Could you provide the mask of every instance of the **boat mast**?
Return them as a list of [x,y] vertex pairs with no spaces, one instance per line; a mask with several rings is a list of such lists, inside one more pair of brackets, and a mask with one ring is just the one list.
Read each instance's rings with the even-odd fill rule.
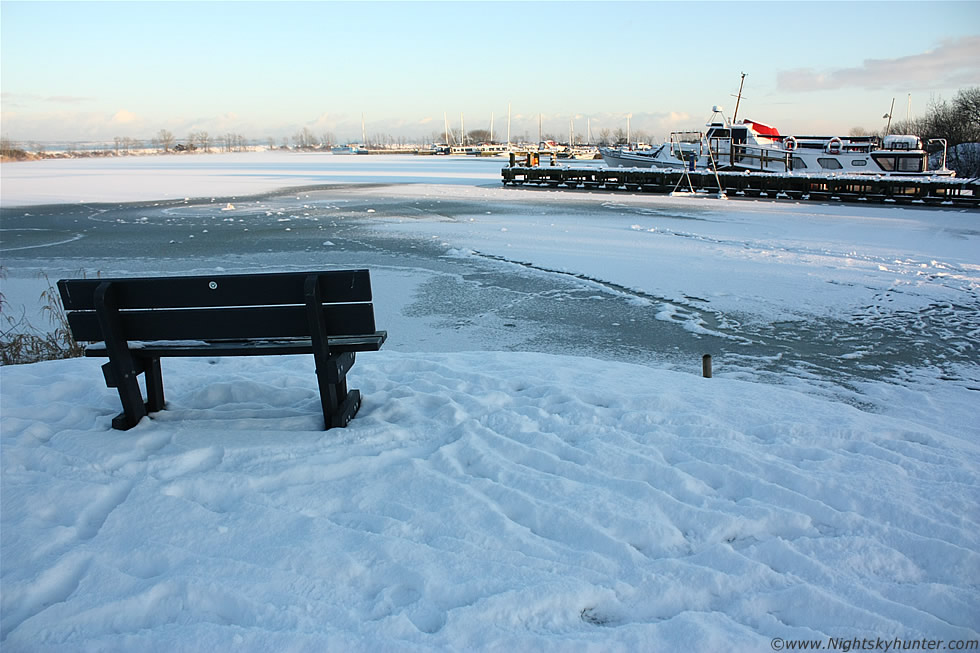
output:
[[737,115],[741,98],[742,98],[742,91],[746,74],[743,71],[741,74],[741,79],[735,109],[732,120],[732,124],[734,125],[737,119]]
[[490,130],[489,140],[492,145],[493,142],[493,135],[494,115],[491,111]]
[[508,103],[508,119],[507,126],[508,124],[507,131],[507,144],[509,149],[511,142],[511,103]]
[[452,143],[450,139],[450,132],[448,124],[448,119],[447,114],[448,113],[444,112],[444,126],[446,134],[446,145],[451,147]]

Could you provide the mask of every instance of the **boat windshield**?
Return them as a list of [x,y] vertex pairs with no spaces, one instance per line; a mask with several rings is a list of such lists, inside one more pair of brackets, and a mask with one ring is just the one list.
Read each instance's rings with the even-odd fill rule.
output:
[[912,155],[907,155],[893,154],[883,155],[875,153],[872,156],[881,169],[890,172],[905,172],[912,173],[923,172],[925,169],[925,156],[916,154]]
[[673,132],[671,135],[671,140],[675,142],[684,143],[699,143],[701,140],[703,135],[701,132],[692,131],[688,132]]

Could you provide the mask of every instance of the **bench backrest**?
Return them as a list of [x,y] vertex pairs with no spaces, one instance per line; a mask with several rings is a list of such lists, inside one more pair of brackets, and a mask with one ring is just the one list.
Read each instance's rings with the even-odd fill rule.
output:
[[201,340],[304,337],[312,336],[307,301],[312,280],[321,303],[323,321],[329,336],[372,334],[376,332],[369,270],[344,270],[286,273],[95,279],[63,279],[57,283],[73,335],[77,341],[102,341],[104,337],[97,312],[99,288],[108,307],[118,314],[122,332],[126,340]]

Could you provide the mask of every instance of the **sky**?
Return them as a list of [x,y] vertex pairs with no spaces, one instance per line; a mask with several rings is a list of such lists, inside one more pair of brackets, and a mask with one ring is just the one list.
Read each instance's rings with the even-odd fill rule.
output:
[[111,141],[119,136],[147,140],[164,128],[180,139],[200,130],[215,136],[232,133],[257,141],[288,138],[307,128],[338,143],[385,136],[394,142],[437,138],[446,128],[490,129],[498,140],[506,140],[509,120],[511,137],[537,139],[540,132],[564,138],[627,128],[657,141],[675,129],[699,129],[719,104],[731,118],[742,72],[746,74],[738,116],[774,125],[783,133],[847,133],[851,128],[880,129],[894,99],[896,120],[923,114],[933,100],[953,98],[958,90],[980,85],[980,2],[55,2],[0,2],[0,132],[12,141]]

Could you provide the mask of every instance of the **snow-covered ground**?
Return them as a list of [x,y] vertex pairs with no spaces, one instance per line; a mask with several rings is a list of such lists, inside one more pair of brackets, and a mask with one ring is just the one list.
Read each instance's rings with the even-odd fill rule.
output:
[[[351,262],[361,250],[337,253],[344,234],[431,243],[446,261],[487,261],[502,275],[532,274],[619,296],[636,312],[700,338],[733,343],[710,380],[657,363],[656,351],[642,365],[593,356],[485,349],[415,315],[410,296],[421,294],[413,263],[376,270],[380,323],[392,336],[384,351],[360,355],[350,377],[366,401],[349,428],[322,432],[311,358],[165,360],[168,408],[125,434],[108,428],[119,398],[101,382],[100,360],[82,359],[0,368],[0,583],[0,644],[5,651],[148,650],[623,650],[760,651],[812,641],[828,650],[848,650],[855,639],[899,643],[921,638],[950,642],[980,639],[980,434],[975,417],[980,381],[980,262],[976,211],[731,201],[502,188],[498,162],[266,153],[234,156],[58,161],[5,165],[2,174],[4,293],[28,297],[33,271],[82,268],[114,273],[319,267]],[[771,373],[762,384],[747,359],[766,357],[766,331],[784,332],[804,350],[831,348],[843,375],[854,369],[842,402],[826,388],[839,382],[836,371]],[[131,230],[149,244],[182,229],[171,250],[142,261],[76,249]],[[28,214],[47,202],[79,205],[64,227],[30,233]],[[178,209],[115,210],[95,203],[186,198],[223,198]],[[326,183],[338,190],[302,191],[282,218],[277,200],[244,195]],[[235,248],[262,221],[281,248],[243,253]],[[468,309],[489,323],[504,310],[490,305]],[[316,239],[317,250],[288,250],[299,238]],[[876,356],[887,347],[899,349],[886,369]],[[612,321],[606,312],[577,320]]]

